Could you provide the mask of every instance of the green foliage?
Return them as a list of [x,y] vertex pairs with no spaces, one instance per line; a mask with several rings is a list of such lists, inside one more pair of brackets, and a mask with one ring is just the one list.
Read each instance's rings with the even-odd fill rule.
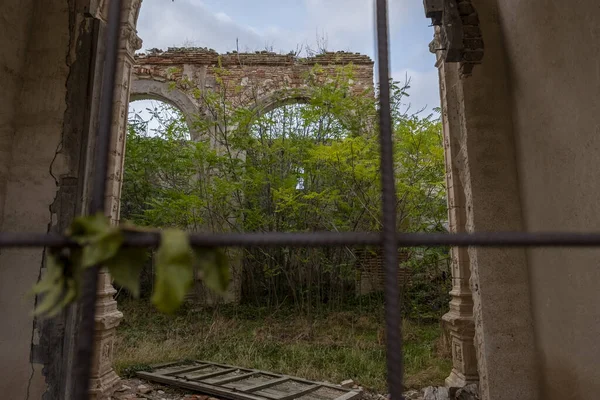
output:
[[[123,231],[136,230],[134,226],[119,227],[111,225],[108,218],[100,214],[76,218],[65,235],[80,246],[58,250],[50,249],[46,258],[46,272],[42,278],[33,288],[33,294],[41,296],[41,302],[36,307],[33,314],[51,317],[57,314],[65,307],[77,299],[81,291],[82,273],[87,268],[98,265],[106,266],[117,284],[126,288],[136,297],[139,293],[140,272],[147,256],[148,249],[123,247],[124,238]],[[186,232],[174,229],[163,230],[156,258],[157,274],[153,302],[159,310],[169,313],[175,311],[181,304],[193,278],[193,254]],[[228,274],[228,266],[220,251],[206,248],[201,252],[203,269],[209,278],[208,284],[214,289],[220,291],[226,290],[229,281],[221,279]]]
[[82,248],[80,262],[83,269],[105,262],[115,256],[123,242],[123,238],[120,231],[115,227],[111,226],[107,218],[100,213],[84,218],[76,218],[73,222],[68,233]]
[[161,235],[161,245],[157,253],[156,259],[157,263],[155,290],[152,299],[153,304],[161,311],[169,313],[177,309],[184,299],[185,295],[193,281],[193,259],[192,250],[186,234],[181,231],[173,229],[164,229]]
[[[333,72],[317,65],[305,78],[306,92],[299,93],[291,89],[284,91],[279,99],[283,105],[272,110],[261,110],[262,104],[240,103],[237,95],[241,89],[226,79],[227,71],[217,67],[217,88],[209,91],[203,90],[184,78],[173,85],[195,96],[206,115],[196,117],[192,124],[198,140],[186,141],[187,127],[182,114],[165,105],[149,111],[159,127],[151,136],[147,131],[147,124],[136,116],[130,120],[124,178],[122,216],[142,225],[165,228],[175,227],[192,231],[285,232],[337,231],[342,232],[381,230],[379,149],[376,98],[370,90],[358,95],[350,90],[354,72],[351,66],[338,68]],[[354,249],[250,248],[244,254],[244,298],[262,303],[277,304],[288,299],[303,308],[310,308],[312,304],[340,304],[355,294],[353,288],[359,267]],[[397,225],[402,232],[436,232],[445,230],[446,212],[443,153],[440,121],[436,115],[409,115],[403,105],[409,86],[392,82],[392,104],[395,168],[398,204]],[[427,270],[426,276],[437,276],[445,254],[431,248],[412,251],[405,266],[419,273],[421,269]],[[289,104],[290,97],[301,96],[305,99],[307,91],[310,99],[302,104]],[[214,285],[229,278],[215,276]]]

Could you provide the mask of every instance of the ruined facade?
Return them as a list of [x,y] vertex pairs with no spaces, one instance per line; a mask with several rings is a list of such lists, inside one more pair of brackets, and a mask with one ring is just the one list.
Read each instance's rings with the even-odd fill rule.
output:
[[[206,109],[202,91],[216,91],[232,106],[252,110],[258,115],[289,103],[308,101],[310,96],[308,75],[317,64],[322,68],[322,79],[333,79],[337,68],[352,65],[352,81],[350,87],[354,95],[372,94],[373,82],[373,61],[367,56],[356,53],[342,52],[332,52],[302,59],[290,53],[285,55],[269,52],[239,53],[235,52],[220,54],[213,50],[202,48],[171,48],[165,51],[155,49],[135,56],[130,88],[130,100],[151,99],[162,100],[180,109],[188,122],[193,141],[200,138],[200,133],[195,131],[194,122],[197,118],[214,118]],[[190,300],[203,304],[212,304],[219,301],[238,302],[241,297],[243,259],[238,251],[232,255],[232,281],[225,297],[220,297],[206,290],[199,280],[190,295]],[[365,273],[358,285],[362,286],[371,278],[371,274]],[[381,264],[375,273],[381,276]],[[379,285],[375,290],[382,290]],[[174,86],[175,81],[181,83]]]
[[[460,38],[469,57],[446,62],[444,46],[431,46],[438,56],[449,191],[450,218],[453,231],[593,231],[600,222],[596,166],[600,153],[600,120],[595,106],[600,93],[600,7],[596,0],[561,2],[502,0],[453,1],[464,27]],[[88,181],[94,167],[94,136],[104,51],[103,38],[108,0],[5,0],[0,7],[1,78],[4,87],[0,94],[0,230],[16,232],[62,231],[74,215],[85,212],[88,202]],[[454,369],[448,383],[478,380],[484,399],[595,399],[598,394],[600,346],[600,327],[598,249],[528,249],[471,248],[453,251],[453,300],[450,313],[444,318],[452,332]],[[52,321],[35,323],[29,315],[35,300],[24,296],[43,270],[43,249],[0,249],[0,308],[4,324],[0,334],[1,394],[9,399],[70,399],[71,358],[78,316],[77,306]],[[134,52],[142,45],[134,29],[142,0],[125,0],[123,8],[122,45],[117,87],[107,214],[117,221],[127,112],[135,62]],[[97,341],[93,387],[95,397],[108,390],[117,379],[110,367],[114,330],[120,318],[108,277],[102,274],[98,302]]]
[[333,52],[306,58],[297,57],[293,54],[284,55],[265,51],[252,53],[233,53],[220,54],[213,50],[201,48],[171,48],[166,51],[154,50],[135,56],[135,63],[131,88],[131,99],[155,98],[166,101],[181,109],[184,115],[202,114],[202,105],[192,93],[170,87],[169,82],[178,81],[184,77],[195,88],[202,90],[214,90],[218,85],[217,80],[221,79],[221,85],[227,88],[224,97],[236,107],[256,108],[257,112],[267,112],[286,103],[306,101],[309,95],[306,76],[316,64],[323,68],[323,76],[333,75],[338,67],[352,64],[354,80],[351,84],[354,94],[360,94],[373,87],[373,61],[367,56],[356,53],[342,52]]

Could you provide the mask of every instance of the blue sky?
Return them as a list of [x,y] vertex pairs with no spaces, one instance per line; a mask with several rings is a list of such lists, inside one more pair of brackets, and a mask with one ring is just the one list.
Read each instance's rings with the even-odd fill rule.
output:
[[[235,50],[238,38],[240,50],[254,51],[272,47],[276,51],[288,52],[296,49],[299,44],[315,47],[317,37],[326,37],[328,51],[347,50],[364,53],[374,58],[374,0],[147,0],[143,0],[138,26],[138,33],[144,42],[142,49],[188,46],[207,47],[223,52]],[[389,0],[391,60],[391,68],[394,79],[403,81],[406,75],[411,79],[410,97],[406,99],[413,111],[425,107],[429,110],[440,105],[437,72],[434,66],[435,56],[428,51],[428,45],[432,38],[433,31],[424,15],[422,0]]]

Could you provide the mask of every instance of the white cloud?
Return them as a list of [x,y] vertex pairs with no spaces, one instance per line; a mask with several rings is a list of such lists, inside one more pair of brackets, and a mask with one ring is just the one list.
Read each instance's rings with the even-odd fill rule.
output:
[[143,49],[154,48],[162,48],[182,46],[186,42],[192,42],[195,46],[212,48],[218,51],[223,52],[235,49],[237,37],[245,45],[258,48],[264,45],[264,39],[261,34],[249,26],[235,22],[230,16],[223,12],[213,12],[202,2],[195,0],[178,0],[174,2],[165,2],[165,0],[145,0],[142,5],[138,26],[138,33],[144,42]]
[[232,18],[230,16],[223,12],[219,12],[215,14],[215,16],[218,20],[222,22],[229,23],[233,22]]

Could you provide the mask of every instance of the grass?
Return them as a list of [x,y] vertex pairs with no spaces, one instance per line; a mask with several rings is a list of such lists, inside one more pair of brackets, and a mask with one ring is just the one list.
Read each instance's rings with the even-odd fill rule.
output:
[[[144,301],[127,301],[119,306],[125,316],[118,330],[118,339],[115,354],[115,368],[120,375],[126,376],[151,364],[188,359],[199,359],[292,375],[314,380],[338,383],[346,379],[351,379],[368,389],[382,393],[386,392],[385,350],[382,307],[368,309],[318,313],[310,319],[296,314],[290,309],[280,309],[275,312],[260,308],[242,306],[196,311],[186,307],[171,316],[160,314]],[[405,321],[403,326],[406,387],[418,388],[430,385],[441,385],[451,369],[451,361],[438,324],[418,324]]]

